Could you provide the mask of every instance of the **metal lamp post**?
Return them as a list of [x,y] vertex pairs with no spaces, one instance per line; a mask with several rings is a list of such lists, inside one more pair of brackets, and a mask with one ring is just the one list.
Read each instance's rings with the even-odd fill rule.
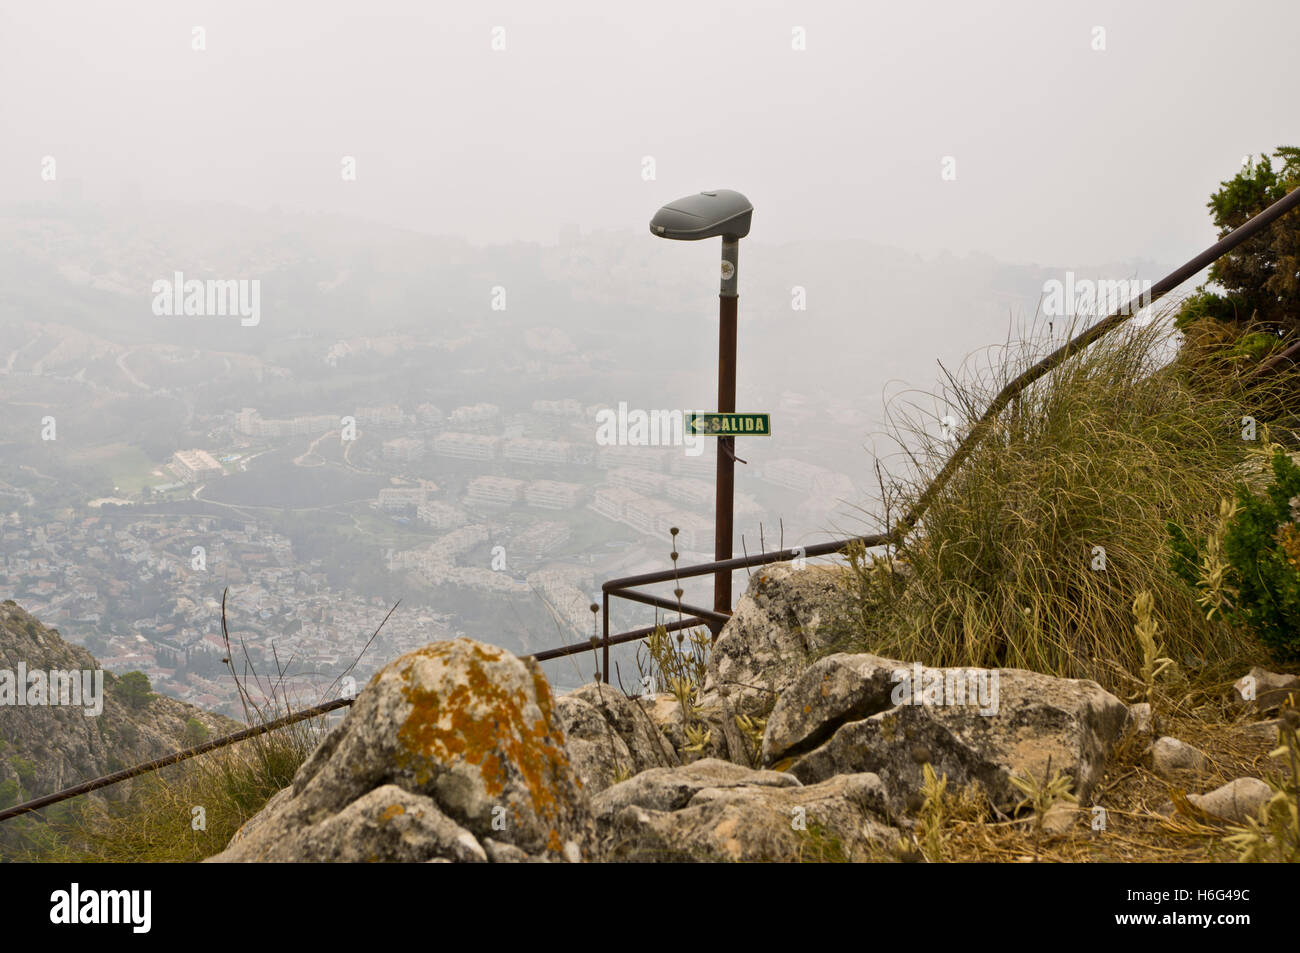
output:
[[[663,206],[649,223],[652,234],[667,239],[692,241],[716,237],[722,237],[719,318],[718,413],[735,412],[739,241],[749,234],[753,207],[743,194],[730,190],[715,190],[688,196]],[[734,479],[734,437],[726,436],[719,438],[716,485],[715,559],[720,561],[732,558]],[[731,572],[719,570],[714,578],[714,611],[726,613],[731,612]],[[721,627],[715,624],[711,626],[715,639]]]

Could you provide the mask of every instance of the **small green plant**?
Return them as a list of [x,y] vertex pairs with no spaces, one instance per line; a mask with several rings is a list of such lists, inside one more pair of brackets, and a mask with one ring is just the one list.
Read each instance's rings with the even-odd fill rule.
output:
[[1024,796],[1017,806],[1017,812],[1027,807],[1031,809],[1033,814],[1034,858],[1038,858],[1042,833],[1047,814],[1057,804],[1077,804],[1077,799],[1072,792],[1073,779],[1057,770],[1052,770],[1050,759],[1041,779],[1030,772],[1023,777],[1013,776],[1009,780]]
[[1281,340],[1277,335],[1264,332],[1254,331],[1242,335],[1236,342],[1228,354],[1230,358],[1248,360],[1252,362],[1258,362],[1280,347]]
[[1211,621],[1217,616],[1222,617],[1231,610],[1238,591],[1230,584],[1232,568],[1223,554],[1223,542],[1229,526],[1238,511],[1236,501],[1228,497],[1220,499],[1218,519],[1201,546],[1194,544],[1177,524],[1168,524],[1174,554],[1172,562],[1175,570],[1187,583],[1198,591],[1197,601],[1205,613],[1207,621]]
[[1184,528],[1170,523],[1173,569],[1201,594],[1198,599],[1208,618],[1218,614],[1253,631],[1272,656],[1281,661],[1300,659],[1300,529],[1292,503],[1300,493],[1300,468],[1280,446],[1272,445],[1271,479],[1260,493],[1243,484],[1237,488],[1235,502],[1220,504],[1219,522],[1202,543],[1195,543]]
[[754,761],[757,761],[761,751],[763,738],[765,731],[767,719],[758,717],[752,717],[739,713],[735,718],[738,727],[750,748]]
[[640,681],[654,692],[670,692],[681,705],[684,725],[695,721],[695,704],[698,693],[705,680],[711,640],[708,630],[701,628],[693,629],[689,635],[679,630],[674,637],[668,633],[664,626],[659,625],[647,638],[642,647],[638,647],[636,660]]
[[1140,672],[1143,691],[1130,701],[1144,700],[1150,702],[1154,696],[1156,679],[1168,668],[1174,664],[1172,659],[1163,656],[1164,647],[1158,644],[1155,637],[1159,629],[1159,624],[1154,614],[1153,599],[1149,591],[1144,590],[1135,598],[1133,609],[1136,621],[1134,631],[1142,650],[1142,661]]
[[[699,696],[706,677],[711,638],[706,628],[696,628],[688,634],[680,630],[673,636],[660,624],[637,649],[636,660],[638,675],[643,690],[656,693],[665,692],[672,694],[680,709],[682,730],[685,736],[682,752],[697,755],[703,753],[712,742],[712,733],[698,712]],[[666,723],[661,730],[671,733]]]
[[800,832],[801,840],[798,852],[798,860],[802,863],[849,863],[849,856],[841,840],[819,822],[810,818],[806,821],[806,829]]
[[687,724],[684,729],[687,741],[684,750],[693,753],[702,753],[708,746],[712,739],[712,730],[701,724]]
[[923,799],[917,826],[917,837],[922,855],[929,863],[941,863],[944,859],[944,845],[945,803],[947,788],[947,777],[937,775],[930,762],[922,764],[923,778],[921,793]]

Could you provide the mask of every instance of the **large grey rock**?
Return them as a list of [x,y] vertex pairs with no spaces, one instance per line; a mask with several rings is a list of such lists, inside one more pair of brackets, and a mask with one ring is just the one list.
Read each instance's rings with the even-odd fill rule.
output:
[[596,795],[593,799],[593,810],[598,817],[607,817],[629,805],[660,811],[672,811],[683,807],[701,790],[734,787],[798,787],[801,783],[791,775],[778,772],[754,770],[719,759],[704,759],[677,768],[649,770]]
[[566,754],[571,765],[584,784],[589,794],[595,794],[626,778],[651,768],[676,765],[681,762],[671,742],[665,738],[640,701],[629,698],[609,684],[592,683],[558,698],[555,704],[555,721],[564,734]]
[[1248,777],[1237,779],[1203,795],[1188,795],[1188,802],[1216,818],[1240,824],[1250,817],[1255,817],[1259,811],[1274,795],[1269,785],[1257,778]]
[[675,769],[647,772],[652,778],[633,779],[605,792],[596,799],[599,826],[607,859],[625,861],[754,861],[863,860],[891,856],[899,834],[879,819],[886,802],[880,779],[871,774],[843,775],[806,788],[788,775],[753,770],[712,759]]
[[[903,813],[915,808],[926,762],[957,787],[977,780],[999,810],[1012,811],[1024,795],[1011,783],[1012,776],[1044,778],[1050,768],[1073,777],[1075,794],[1085,801],[1102,776],[1110,754],[1129,721],[1127,706],[1092,681],[1056,678],[1018,669],[997,669],[996,704],[982,710],[983,702],[945,705],[907,703],[872,712],[885,702],[881,677],[886,661],[873,656],[830,657],[813,667],[784,694],[770,718],[764,744],[765,761],[775,764],[794,756],[790,771],[807,785],[841,774],[873,772],[883,781],[892,811]],[[947,678],[960,670],[921,669],[922,679]],[[916,669],[904,667],[915,678]]]
[[1209,767],[1209,760],[1199,749],[1178,739],[1165,735],[1154,742],[1151,749],[1152,772],[1167,780],[1177,780],[1191,776],[1197,776],[1205,773]]
[[486,840],[494,841],[496,857],[573,861],[591,858],[595,844],[589,798],[567,760],[548,685],[536,663],[467,639],[432,644],[399,658],[374,676],[339,727],[329,734],[296,775],[288,794],[282,792],[213,859],[219,861],[486,860]]
[[896,685],[895,672],[909,668],[903,663],[869,654],[838,654],[816,661],[779,699],[767,721],[762,748],[763,763],[769,765],[788,757],[806,752],[825,741],[839,726],[895,707],[892,697]]
[[[488,860],[485,850],[471,833],[445,816],[431,798],[407,791],[395,785],[384,785],[365,794],[339,811],[299,831],[292,839],[291,851],[297,855],[340,862],[410,862],[434,859],[481,863]],[[266,860],[291,859],[278,857],[275,850]]]
[[1293,694],[1300,703],[1300,676],[1275,673],[1259,667],[1253,667],[1247,674],[1234,683],[1232,697],[1233,703],[1238,709],[1251,713],[1265,713],[1278,710],[1286,703],[1288,695]]
[[707,691],[725,692],[737,715],[762,716],[769,712],[781,692],[794,682],[815,656],[829,649],[841,634],[838,614],[846,593],[847,571],[841,567],[779,563],[754,570],[748,587],[713,646],[708,663]]

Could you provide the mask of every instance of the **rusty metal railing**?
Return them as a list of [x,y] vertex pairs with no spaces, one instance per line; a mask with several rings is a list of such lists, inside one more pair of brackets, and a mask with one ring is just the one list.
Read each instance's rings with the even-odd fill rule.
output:
[[639,632],[642,639],[655,630],[654,626],[612,636],[608,635],[610,598],[619,598],[685,614],[684,618],[663,625],[664,629],[673,630],[703,625],[709,627],[715,640],[731,614],[701,608],[635,591],[641,587],[706,575],[710,575],[795,559],[815,557],[840,552],[853,543],[859,543],[869,548],[886,544],[893,538],[891,533],[847,538],[804,547],[797,547],[609,580],[602,585],[602,679],[608,684],[610,668],[610,646],[633,640],[633,632]]

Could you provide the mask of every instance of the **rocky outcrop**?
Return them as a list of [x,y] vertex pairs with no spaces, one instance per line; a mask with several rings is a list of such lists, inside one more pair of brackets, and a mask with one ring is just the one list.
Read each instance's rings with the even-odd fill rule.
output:
[[589,798],[567,757],[549,688],[536,663],[519,659],[503,650],[466,639],[432,644],[399,658],[375,675],[338,728],[331,732],[295,776],[293,784],[244,827],[215,861],[347,861],[351,860],[446,861],[523,860],[578,861],[592,858],[595,844]]
[[778,696],[797,679],[804,669],[820,654],[829,650],[843,633],[838,627],[837,605],[842,601],[847,571],[840,567],[777,563],[754,571],[746,592],[714,644],[708,664],[707,692],[725,693],[736,714],[764,717],[772,708]]
[[565,749],[569,762],[589,793],[594,794],[647,769],[677,765],[681,761],[673,744],[663,733],[646,709],[647,703],[630,698],[607,684],[593,683],[560,697],[555,704],[555,719],[565,738]]
[[[0,705],[0,807],[15,803],[181,750],[195,742],[187,726],[193,719],[211,738],[240,729],[242,724],[159,694],[137,706],[124,695],[112,673],[101,672],[104,687],[102,712],[87,714],[87,705],[58,705],[20,706],[8,702]],[[101,666],[88,651],[64,640],[55,629],[48,628],[12,601],[0,602],[0,670],[16,675],[21,666],[27,673],[56,671],[95,672]],[[129,783],[104,790],[103,797],[123,797],[131,791]]]
[[785,692],[769,716],[763,740],[762,755],[763,763],[770,765],[808,751],[822,743],[840,726],[895,707],[892,697],[896,684],[894,672],[908,670],[907,664],[869,654],[841,654],[830,656],[815,663]]
[[[380,672],[293,780],[214,860],[364,860],[500,862],[572,860],[707,861],[873,860],[911,855],[926,764],[956,788],[978,782],[995,808],[1013,814],[1025,796],[1012,780],[1069,774],[1075,794],[1085,805],[1104,773],[1110,753],[1127,732],[1145,736],[1155,725],[1149,709],[1131,709],[1092,681],[1060,679],[1012,668],[987,672],[927,668],[869,654],[826,654],[842,636],[835,613],[842,571],[784,565],[759,572],[714,647],[704,687],[688,711],[670,694],[630,699],[609,685],[589,684],[554,701],[536,664],[466,639],[437,643],[403,657]],[[1043,824],[1048,832],[1065,832],[1086,815],[1070,805],[1058,805]]]
[[891,664],[920,684],[956,685],[959,670],[910,667],[869,655],[833,655],[815,664],[783,694],[768,722],[763,747],[765,763],[785,766],[806,785],[844,774],[870,772],[881,777],[893,812],[904,813],[915,809],[926,762],[957,787],[978,780],[997,809],[1011,812],[1024,796],[1010,780],[1014,777],[1045,779],[1050,769],[1073,777],[1075,795],[1085,801],[1104,772],[1108,756],[1131,720],[1126,705],[1091,681],[1060,679],[1023,670],[999,669],[993,697],[932,704],[918,691],[914,703],[899,703],[886,689]]
[[713,758],[677,768],[649,771],[597,795],[594,804],[605,858],[623,861],[745,861],[786,862],[806,860],[863,860],[890,856],[899,835],[880,820],[886,798],[879,778],[872,774],[842,775],[808,787],[786,773],[753,770]]

